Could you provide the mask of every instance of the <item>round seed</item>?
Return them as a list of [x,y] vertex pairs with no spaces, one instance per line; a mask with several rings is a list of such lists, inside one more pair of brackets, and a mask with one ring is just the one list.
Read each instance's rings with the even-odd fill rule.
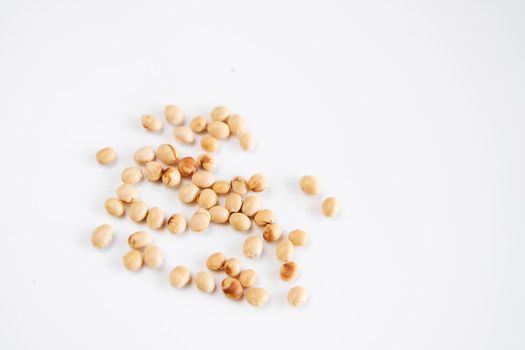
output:
[[177,266],[170,272],[169,279],[170,285],[175,288],[181,288],[186,286],[190,283],[191,279],[191,273],[189,269],[187,267],[183,266]]
[[323,201],[322,206],[322,211],[324,215],[328,217],[332,217],[336,215],[339,209],[339,205],[337,201],[334,197],[328,197]]
[[231,189],[232,191],[241,195],[242,195],[246,194],[248,190],[248,186],[247,181],[246,179],[240,176],[236,176],[234,177],[233,177],[230,183]]
[[205,230],[209,225],[211,218],[211,216],[207,210],[202,208],[199,208],[192,216],[190,219],[189,226],[191,231],[197,232],[201,232]]
[[309,195],[316,195],[320,193],[321,189],[320,185],[317,179],[314,177],[310,175],[306,175],[302,177],[301,176],[299,184],[303,192]]
[[163,254],[159,247],[154,245],[149,245],[144,248],[144,264],[147,266],[151,268],[158,268],[162,265],[163,261]]
[[179,160],[178,169],[181,175],[181,176],[186,177],[191,176],[197,171],[199,166],[197,162],[191,157],[186,157]]
[[135,152],[133,158],[136,163],[141,164],[145,164],[150,161],[154,160],[156,156],[155,151],[152,147],[146,146],[142,147]]
[[308,297],[307,294],[306,290],[301,286],[296,286],[292,288],[288,291],[287,297],[288,303],[292,306],[300,306],[306,303]]
[[224,270],[229,276],[233,277],[237,277],[241,271],[241,261],[235,258],[231,258],[227,260],[226,261],[224,265]]
[[224,254],[220,252],[217,252],[212,254],[207,258],[206,263],[207,268],[212,271],[219,271],[223,270],[226,260]]
[[214,137],[210,135],[204,135],[201,139],[200,141],[200,145],[202,149],[208,152],[213,152],[217,151],[219,144],[217,138]]
[[262,288],[249,288],[246,292],[246,299],[248,303],[254,306],[260,306],[265,304],[268,300],[269,299],[268,294],[266,290]]
[[230,133],[230,132],[229,128],[227,124],[221,121],[213,121],[207,124],[207,130],[209,134],[217,139],[224,139],[229,137]]
[[273,223],[271,224],[267,224],[264,229],[263,232],[263,238],[268,242],[272,242],[278,240],[281,236],[282,232],[281,227],[277,224]]
[[191,144],[195,141],[195,136],[193,132],[189,127],[184,126],[181,126],[174,128],[173,132],[175,139],[181,143],[186,144]]
[[239,276],[239,281],[244,288],[249,288],[253,286],[255,284],[256,280],[256,273],[253,269],[242,270]]
[[209,209],[211,217],[211,222],[214,223],[225,223],[228,221],[230,214],[228,210],[224,207],[220,206],[215,206]]
[[211,155],[205,154],[201,154],[197,159],[199,166],[205,170],[209,171],[215,168],[215,160]]
[[182,112],[181,108],[175,105],[166,105],[164,109],[164,116],[167,122],[173,125],[178,125],[183,124],[184,120],[183,112]]
[[134,185],[126,184],[122,184],[122,185],[118,187],[116,192],[117,196],[122,202],[126,203],[130,203],[135,199],[139,196],[138,195],[136,189],[132,186]]
[[178,196],[181,202],[188,204],[194,202],[196,199],[198,195],[200,190],[199,189],[196,185],[192,183],[188,183],[181,186],[178,193]]
[[150,115],[144,115],[141,117],[141,121],[143,128],[149,131],[156,132],[161,130],[163,125],[161,119],[157,117]]
[[255,141],[253,137],[250,134],[246,133],[241,136],[240,137],[239,142],[242,149],[246,151],[250,151],[254,149],[255,147]]
[[238,115],[236,114],[235,114],[228,116],[227,123],[230,130],[231,134],[240,136],[241,135],[245,133],[245,129],[246,129],[244,120]]
[[142,249],[151,244],[152,243],[152,239],[149,233],[142,231],[137,231],[139,232],[135,232],[128,237],[128,245],[133,249],[137,250]]
[[125,169],[124,169],[122,173],[121,174],[121,178],[123,182],[123,183],[130,184],[135,184],[139,182],[143,179],[143,176],[142,169],[137,167],[129,167]]
[[217,195],[213,190],[209,189],[203,189],[199,194],[197,198],[197,202],[201,207],[205,209],[209,209],[217,204]]
[[215,281],[211,273],[207,271],[199,271],[195,276],[195,283],[197,287],[197,288],[203,292],[210,293],[214,291],[215,289]]
[[103,224],[105,225],[98,226],[93,232],[91,238],[91,242],[94,247],[99,249],[103,248],[107,246],[111,243],[113,234],[113,230],[111,226],[107,224]]
[[229,109],[225,106],[216,106],[211,112],[211,119],[215,121],[225,121],[228,117],[231,114]]
[[204,118],[200,116],[195,116],[190,122],[190,127],[193,132],[200,133],[206,130],[207,122],[208,121]]
[[288,239],[291,241],[294,246],[303,246],[307,244],[308,242],[308,236],[303,230],[297,229],[291,231],[288,235]]
[[229,222],[235,230],[240,231],[245,231],[249,230],[251,226],[251,222],[249,217],[241,213],[236,212],[231,214],[229,220]]
[[107,147],[100,150],[96,153],[96,158],[97,162],[103,165],[106,165],[111,163],[115,161],[116,157],[116,153],[114,149],[110,147]]
[[223,292],[227,297],[231,299],[238,300],[242,298],[243,294],[243,288],[239,281],[237,279],[230,277],[226,277],[221,283],[221,288]]
[[158,159],[165,163],[166,164],[170,165],[174,165],[176,163],[177,159],[177,154],[176,150],[172,145],[168,144],[161,144],[157,149],[156,156],[157,154]]
[[226,194],[230,191],[230,187],[229,182],[222,180],[218,181],[217,181],[213,184],[212,188],[218,195],[222,195]]
[[169,187],[173,187],[177,186],[180,182],[181,181],[181,177],[180,173],[177,169],[172,167],[169,167],[163,172],[162,177],[162,181],[165,185]]
[[156,207],[152,207],[154,208],[149,209],[146,219],[147,225],[152,229],[161,229],[164,224],[165,218],[164,213],[161,208]]
[[145,164],[144,173],[145,178],[149,180],[154,182],[160,180],[161,177],[164,169],[161,163],[155,161],[151,161]]
[[248,181],[248,187],[250,191],[257,192],[262,192],[267,186],[267,180],[265,176],[261,173],[258,173],[251,176]]
[[214,175],[209,172],[204,170],[200,170],[196,172],[195,172],[192,177],[192,182],[200,188],[208,188],[212,186],[214,184],[215,180]]
[[294,246],[290,240],[286,239],[284,239],[279,242],[276,248],[276,256],[278,260],[282,262],[286,262],[292,260],[294,255]]
[[133,221],[138,223],[144,220],[146,217],[148,213],[148,207],[146,203],[142,201],[136,200],[138,201],[133,201],[130,206],[128,211],[128,215]]
[[265,226],[268,224],[274,223],[275,220],[274,215],[272,211],[268,209],[261,209],[255,214],[254,219],[255,223],[259,226]]
[[187,226],[187,224],[186,220],[183,215],[176,213],[172,215],[171,215],[167,222],[167,230],[173,234],[179,234],[185,231]]
[[139,251],[133,250],[124,255],[123,258],[123,263],[126,268],[131,271],[135,271],[140,269],[142,267],[143,263],[143,259],[142,255]]
[[122,202],[119,199],[115,198],[110,198],[105,201],[104,206],[107,212],[112,215],[115,216],[119,217],[123,215],[124,213],[124,206]]
[[231,213],[237,212],[241,209],[242,203],[242,198],[239,194],[235,193],[231,193],[226,197],[225,206],[227,210]]
[[280,278],[284,281],[290,281],[296,278],[297,274],[298,267],[296,263],[291,261],[287,262],[286,262],[281,265],[279,273],[280,273]]
[[256,258],[260,256],[263,250],[263,241],[257,236],[250,236],[244,241],[243,246],[243,255],[246,257],[251,259]]
[[246,197],[243,202],[241,210],[246,216],[251,217],[252,217],[259,211],[260,205],[258,197],[252,195],[247,197]]

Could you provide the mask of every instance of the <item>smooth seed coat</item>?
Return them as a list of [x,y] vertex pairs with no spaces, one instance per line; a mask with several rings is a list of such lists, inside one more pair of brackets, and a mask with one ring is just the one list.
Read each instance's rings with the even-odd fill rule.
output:
[[224,270],[228,275],[232,277],[236,277],[240,274],[241,270],[241,261],[235,258],[231,258],[227,260],[226,261],[224,265]]
[[145,164],[144,173],[145,178],[149,180],[154,182],[160,180],[161,177],[164,170],[162,164],[156,161],[151,161]]
[[167,122],[175,126],[183,124],[184,120],[183,112],[182,112],[181,108],[175,105],[166,105],[164,109],[164,116]]
[[288,291],[287,297],[288,303],[292,306],[300,306],[306,303],[308,296],[306,290],[301,286],[296,286],[292,288]]
[[211,121],[207,126],[207,130],[210,135],[217,139],[223,139],[228,138],[230,134],[230,130],[227,124],[223,122],[219,121]]
[[255,141],[252,135],[247,133],[246,133],[241,136],[240,137],[239,142],[242,149],[246,151],[250,151],[254,149],[255,147]]
[[219,271],[223,270],[226,259],[223,253],[219,252],[217,252],[212,254],[207,258],[206,263],[207,268],[212,271]]
[[230,193],[226,198],[225,202],[225,206],[227,210],[231,213],[237,212],[241,209],[242,203],[242,196],[236,193]]
[[299,183],[301,188],[303,192],[309,195],[316,195],[320,193],[321,189],[320,185],[317,179],[314,177],[310,175],[306,175],[302,177],[301,176]]
[[130,203],[138,197],[138,194],[136,190],[133,185],[127,184],[122,184],[122,185],[118,187],[116,192],[117,196],[122,202],[126,203]]
[[170,165],[174,165],[176,163],[177,159],[177,154],[176,150],[172,145],[168,144],[161,144],[157,149],[156,156],[157,154],[157,158],[166,164]]
[[229,220],[229,222],[234,229],[238,231],[245,231],[249,230],[251,226],[251,222],[249,217],[242,213],[237,212],[231,214]]
[[290,281],[296,278],[298,269],[297,263],[290,261],[282,264],[279,271],[280,277],[283,281]]
[[167,230],[173,234],[179,234],[185,231],[187,227],[187,222],[183,215],[178,213],[174,213],[176,214],[171,215],[169,219],[167,221]]
[[208,152],[216,152],[219,146],[219,142],[218,142],[217,138],[214,137],[210,135],[205,135],[201,138],[200,143],[200,145],[202,149]]
[[139,231],[131,234],[128,238],[128,244],[132,249],[139,250],[144,248],[152,243],[152,238],[149,233],[143,231]]
[[214,291],[215,289],[215,281],[212,275],[209,271],[199,271],[195,276],[195,283],[198,289],[202,291],[203,292],[210,293]]
[[268,209],[261,209],[255,214],[254,219],[255,223],[259,226],[265,226],[268,224],[274,223],[275,221],[274,215],[272,211]]
[[267,291],[263,288],[253,287],[255,288],[249,288],[246,292],[246,299],[248,303],[254,306],[260,306],[265,304],[268,300],[269,299]]
[[231,134],[239,136],[245,133],[246,129],[244,120],[238,115],[234,114],[229,116],[227,120],[227,124],[230,130]]
[[116,158],[116,153],[114,149],[110,147],[107,147],[100,150],[96,153],[96,158],[97,162],[103,165],[106,165],[114,162]]
[[259,257],[262,253],[264,244],[261,238],[257,236],[250,236],[244,241],[242,251],[243,249],[243,255],[246,257],[251,259]]
[[135,152],[133,158],[136,163],[141,164],[145,164],[150,161],[152,161],[156,158],[156,154],[154,149],[152,147],[147,146],[143,147],[142,147]]
[[244,214],[249,217],[253,217],[259,210],[260,206],[260,203],[258,197],[252,195],[246,197],[243,202],[241,210],[243,214]]
[[211,217],[211,222],[214,223],[224,223],[228,222],[230,214],[228,210],[224,207],[220,206],[215,206],[209,209]]
[[148,207],[146,203],[142,201],[137,200],[132,202],[128,210],[128,215],[134,222],[138,223],[143,221],[146,217],[148,213]]
[[323,214],[327,217],[332,217],[336,215],[339,209],[339,205],[337,201],[334,197],[328,197],[323,201],[322,206],[322,210]]
[[131,271],[136,271],[140,269],[142,267],[143,263],[143,259],[142,255],[139,251],[133,250],[124,255],[123,258],[123,263],[126,268]]
[[180,126],[175,128],[174,127],[173,134],[175,138],[175,139],[181,143],[186,144],[192,144],[195,140],[195,136],[193,132],[189,127],[184,126]]
[[143,180],[143,173],[141,168],[137,167],[128,167],[122,171],[121,176],[123,183],[130,184],[135,184]]
[[205,230],[209,225],[211,218],[211,216],[207,210],[202,208],[198,208],[196,212],[194,213],[190,219],[189,226],[190,230],[196,232],[201,232]]
[[162,265],[163,261],[163,254],[161,250],[158,246],[153,245],[149,245],[144,248],[144,264],[149,267],[152,268],[158,268]]
[[211,119],[215,121],[224,121],[228,118],[231,113],[227,106],[223,106],[221,105],[214,108],[211,112]]
[[190,127],[193,132],[200,133],[206,130],[207,124],[207,120],[204,118],[200,116],[195,116],[190,122]]
[[271,224],[267,224],[264,229],[263,232],[263,238],[268,242],[272,242],[278,240],[281,236],[282,232],[281,227],[277,224],[273,223]]
[[158,207],[154,207],[150,209],[149,209],[147,214],[146,221],[147,225],[152,229],[161,229],[164,224],[165,220],[165,216],[163,210]]
[[239,276],[239,281],[244,288],[249,288],[255,285],[256,279],[256,273],[253,269],[242,270]]
[[303,246],[307,244],[308,242],[308,236],[303,230],[297,229],[291,231],[288,235],[288,239],[292,242],[294,246]]
[[207,171],[203,170],[198,170],[200,171],[195,172],[192,177],[192,182],[200,188],[207,188],[211,187],[214,183],[215,182],[215,178],[213,174]]
[[191,279],[191,273],[189,269],[187,267],[183,266],[177,266],[170,272],[169,279],[170,285],[175,288],[181,288],[186,286],[190,283]]
[[218,198],[217,199],[217,194],[212,190],[208,188],[203,190],[199,193],[199,194],[197,198],[197,202],[199,206],[205,209],[209,209],[217,204]]
[[242,298],[243,294],[244,291],[242,286],[238,280],[234,278],[230,277],[226,277],[221,283],[221,288],[223,292],[227,297],[231,299],[238,300]]
[[256,192],[260,192],[264,191],[267,186],[267,180],[265,176],[261,173],[258,173],[251,176],[248,181],[248,189],[251,191]]
[[218,181],[217,181],[213,184],[212,189],[219,195],[224,195],[229,193],[230,191],[230,185],[228,181],[220,180]]
[[107,212],[112,215],[115,216],[119,217],[123,215],[124,213],[124,205],[121,200],[120,200],[116,198],[110,198],[105,201],[104,206]]
[[103,248],[107,246],[111,243],[113,234],[113,230],[111,226],[107,224],[103,224],[105,225],[98,226],[93,232],[91,238],[91,242],[94,247],[99,249]]
[[294,246],[290,240],[286,239],[284,239],[279,242],[276,248],[276,257],[279,261],[284,262],[286,262],[292,260],[294,255]]
[[192,183],[188,183],[181,186],[178,193],[178,196],[181,202],[188,204],[194,202],[196,199],[198,195],[200,190],[196,185]]
[[163,126],[162,121],[161,119],[155,116],[149,115],[144,115],[141,117],[141,121],[143,128],[149,131],[156,132],[161,130]]

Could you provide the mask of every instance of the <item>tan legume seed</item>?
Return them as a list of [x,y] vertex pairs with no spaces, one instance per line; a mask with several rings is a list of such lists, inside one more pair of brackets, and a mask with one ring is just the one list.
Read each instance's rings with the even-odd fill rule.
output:
[[200,133],[206,130],[207,122],[208,121],[204,118],[200,116],[195,116],[190,122],[190,128],[191,128],[193,132]]
[[238,231],[245,231],[249,230],[251,226],[251,222],[249,217],[244,214],[236,212],[231,214],[229,220],[229,222],[234,229]]
[[226,259],[223,253],[219,252],[217,252],[212,254],[207,258],[206,263],[207,268],[212,271],[219,271],[223,270]]
[[220,180],[218,181],[217,181],[213,184],[212,188],[218,195],[222,195],[227,194],[230,190],[230,186],[228,181]]
[[186,177],[192,176],[198,169],[199,166],[196,160],[191,157],[186,157],[179,160],[178,169],[181,175],[181,176]]
[[165,220],[165,216],[163,210],[158,207],[154,207],[150,209],[149,209],[147,214],[146,221],[148,226],[152,229],[159,229],[163,227]]
[[183,215],[179,214],[180,213],[176,213],[172,215],[171,215],[167,222],[167,230],[173,234],[179,234],[185,231],[187,227],[187,222]]
[[281,236],[282,232],[281,227],[277,224],[273,223],[271,224],[267,224],[264,229],[263,232],[263,238],[268,242],[272,242],[278,240]]
[[259,210],[260,206],[260,203],[258,197],[252,195],[246,197],[243,202],[241,210],[245,215],[249,217],[253,217]]
[[339,209],[339,205],[337,201],[334,197],[328,197],[323,201],[322,206],[322,210],[323,214],[327,217],[332,217],[336,215]]
[[246,179],[240,176],[234,176],[230,182],[231,190],[236,193],[242,195],[246,194],[248,190],[248,186],[247,181]]
[[123,258],[123,263],[126,268],[131,271],[136,271],[140,269],[142,267],[143,263],[143,259],[142,255],[139,251],[133,250],[124,255]]
[[187,286],[191,281],[191,273],[189,269],[187,267],[183,266],[176,266],[170,273],[169,277],[170,285],[175,288],[181,288]]
[[255,285],[256,279],[256,273],[253,269],[242,270],[239,276],[239,281],[244,288],[249,288]]
[[207,124],[207,130],[209,134],[217,139],[224,139],[229,137],[230,133],[229,127],[226,123],[219,121],[213,121]]
[[211,217],[211,222],[214,223],[224,223],[228,222],[230,214],[228,210],[224,207],[220,206],[215,206],[209,209]]
[[125,169],[124,169],[122,173],[121,174],[121,178],[123,182],[123,183],[130,184],[135,184],[139,182],[143,179],[143,173],[141,168],[137,167],[129,167]]
[[246,129],[244,120],[238,115],[236,114],[235,114],[228,116],[227,123],[230,130],[231,134],[239,136],[245,133]]
[[158,268],[162,265],[163,261],[163,254],[161,250],[158,246],[153,245],[149,245],[144,248],[144,264],[149,267],[152,268]]
[[182,112],[181,108],[175,105],[166,105],[164,109],[164,116],[167,122],[173,125],[179,125],[183,124],[184,120],[183,112]]
[[138,194],[136,190],[133,185],[127,184],[123,184],[117,188],[116,192],[117,196],[122,202],[126,203],[130,203],[138,197]]
[[165,169],[162,175],[162,181],[165,185],[169,187],[173,187],[177,186],[180,182],[181,181],[181,177],[180,173],[177,169],[172,167],[167,167],[169,168]]
[[257,236],[250,236],[244,241],[242,251],[243,249],[243,255],[246,257],[251,259],[256,258],[260,256],[263,250],[263,246],[264,246],[262,239]]
[[211,218],[211,216],[207,210],[202,208],[198,208],[196,212],[194,213],[190,219],[189,226],[191,231],[196,232],[201,232],[205,230],[209,225]]
[[267,180],[265,176],[261,173],[258,173],[251,176],[248,181],[248,187],[250,191],[256,192],[260,192],[264,191],[267,186]]
[[217,204],[218,199],[216,194],[213,190],[209,189],[203,189],[199,194],[197,198],[197,202],[201,207],[205,209],[209,209]]
[[210,171],[214,169],[216,164],[215,163],[215,159],[210,155],[206,154],[202,154],[198,156],[197,161],[199,165],[199,166],[205,170]]
[[181,143],[186,144],[190,144],[194,143],[195,139],[195,136],[193,132],[189,127],[184,126],[180,126],[175,128],[174,127],[173,134],[175,138],[175,139]]
[[231,113],[229,109],[225,106],[216,106],[211,112],[211,119],[214,121],[224,121],[228,118]]
[[175,148],[172,145],[168,144],[161,144],[157,149],[157,150],[156,154],[158,159],[165,163],[165,164],[172,165],[176,164],[177,158],[177,152]]
[[151,147],[147,146],[143,147],[142,147],[135,152],[133,158],[135,162],[142,165],[142,164],[146,164],[147,162],[152,161],[156,158],[155,150]]
[[113,230],[111,226],[107,224],[103,224],[103,225],[98,226],[93,232],[91,236],[91,243],[94,247],[99,249],[103,248],[107,246],[111,243],[113,234]]
[[236,193],[230,193],[226,198],[225,202],[225,206],[227,210],[231,213],[237,212],[241,209],[242,203],[242,196]]
[[149,131],[156,132],[161,130],[163,126],[162,121],[160,118],[150,115],[144,115],[141,117],[141,121],[143,128]]
[[198,170],[200,171],[195,172],[192,177],[192,182],[200,188],[207,188],[211,187],[214,183],[215,182],[215,178],[213,174],[207,171],[203,170]]
[[292,306],[300,306],[306,303],[308,296],[306,290],[301,286],[294,286],[294,287],[290,289],[287,295],[287,299],[289,304]]
[[144,248],[152,243],[152,239],[149,233],[143,231],[139,231],[131,234],[128,238],[128,244],[132,249],[139,250]]
[[119,217],[123,215],[124,213],[124,206],[122,202],[119,199],[115,198],[110,198],[105,201],[104,206],[107,212],[112,215],[115,216]]
[[232,277],[236,277],[240,274],[241,270],[241,261],[235,258],[231,258],[227,260],[226,261],[224,265],[224,270],[228,275]]
[[212,275],[209,271],[199,271],[195,276],[195,283],[198,289],[203,292],[210,293],[214,291],[215,289],[215,281]]
[[161,177],[164,170],[162,164],[158,162],[154,161],[151,161],[145,164],[144,173],[145,178],[149,180],[154,182],[160,180]]
[[106,165],[114,162],[116,158],[116,153],[114,149],[110,147],[107,147],[100,150],[96,153],[96,158],[97,162],[103,165]]
[[181,202],[188,204],[194,202],[196,199],[198,195],[200,190],[199,189],[196,185],[192,183],[188,183],[181,186],[178,193],[178,196]]
[[142,201],[138,200],[132,202],[128,210],[128,215],[133,221],[137,223],[141,222],[146,218],[148,211],[148,207],[146,203]]
[[284,239],[279,242],[276,248],[276,257],[279,261],[284,262],[286,262],[292,260],[294,255],[294,246],[290,240],[286,239]]
[[255,147],[255,141],[252,135],[247,133],[246,133],[241,136],[240,137],[239,142],[242,149],[246,151],[250,151],[254,149]]
[[301,176],[299,183],[301,188],[303,192],[309,195],[316,195],[320,193],[321,189],[321,187],[318,180],[314,177],[310,175],[306,175],[302,177]]
[[280,277],[283,281],[290,281],[296,278],[297,274],[298,267],[296,263],[291,261],[289,261],[282,264],[279,271]]
[[268,300],[269,299],[267,291],[263,288],[253,287],[255,288],[249,288],[246,292],[246,299],[248,303],[254,306],[260,306],[265,304]]
[[268,224],[274,223],[275,221],[274,215],[272,211],[268,209],[261,209],[255,214],[254,219],[255,223],[259,226],[265,226]]
[[215,152],[218,150],[219,144],[218,140],[214,137],[210,135],[205,135],[201,138],[200,143],[200,145],[202,149],[208,152]]
[[234,278],[230,277],[227,277],[221,281],[221,288],[224,294],[229,298],[234,300],[238,300],[242,298],[243,294],[244,291],[242,286],[238,280]]
[[291,231],[288,235],[288,239],[291,241],[294,246],[303,246],[307,244],[308,242],[308,236],[303,230],[297,229]]

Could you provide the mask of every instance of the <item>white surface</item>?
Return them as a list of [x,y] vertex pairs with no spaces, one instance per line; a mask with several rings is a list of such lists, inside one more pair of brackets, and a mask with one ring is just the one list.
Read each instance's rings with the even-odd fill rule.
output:
[[[525,345],[524,265],[525,231],[525,98],[524,4],[518,1],[372,2],[281,1],[256,3],[221,1],[87,1],[1,1],[0,6],[0,153],[4,170],[0,173],[1,252],[0,257],[0,349],[220,348],[275,348],[416,349],[523,349]],[[267,249],[262,260],[244,263],[260,271],[260,283],[271,291],[271,303],[261,309],[229,301],[219,293],[209,297],[194,289],[176,291],[167,284],[168,269],[182,263],[197,271],[209,253],[219,250],[238,256],[244,235],[216,226],[202,235],[187,233],[180,237],[155,233],[155,239],[168,256],[164,270],[129,273],[120,265],[128,234],[141,227],[106,216],[102,204],[119,184],[119,173],[138,146],[174,142],[167,128],[162,135],[147,134],[138,125],[141,113],[159,114],[165,103],[181,104],[189,118],[224,103],[245,117],[259,144],[256,153],[243,153],[235,142],[220,143],[218,178],[266,172],[272,187],[260,197],[287,231],[298,226],[310,232],[311,246],[296,251],[301,273],[297,283],[307,286],[311,297],[306,307],[292,310],[283,300],[288,284],[278,281],[273,251]],[[323,183],[323,194],[339,197],[343,210],[335,221],[319,216],[319,198],[308,198],[298,192],[297,178],[306,173],[316,174]],[[146,201],[172,211],[192,212],[159,186],[144,183],[139,190]],[[95,251],[88,242],[93,229],[106,221],[116,228],[115,242],[107,252]],[[106,144],[117,148],[119,161],[108,169],[95,164],[94,153]],[[186,154],[197,154],[197,149],[180,148]]]

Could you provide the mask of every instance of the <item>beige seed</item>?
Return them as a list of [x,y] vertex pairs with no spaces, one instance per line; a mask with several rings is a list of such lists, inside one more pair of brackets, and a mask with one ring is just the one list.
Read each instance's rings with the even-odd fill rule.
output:
[[303,246],[307,244],[308,242],[308,236],[303,230],[297,229],[291,231],[288,235],[288,239],[291,241],[294,246]]
[[230,190],[230,185],[228,181],[220,180],[218,181],[217,181],[213,184],[212,188],[218,195],[222,195],[227,194]]
[[177,169],[172,167],[167,167],[169,168],[165,169],[162,175],[162,181],[165,185],[169,187],[173,187],[177,186],[180,182],[181,181],[181,177],[180,173]]
[[124,255],[123,258],[123,263],[126,268],[131,271],[136,271],[140,269],[142,267],[143,263],[143,259],[142,255],[139,251],[133,250]]
[[163,254],[161,250],[158,246],[153,245],[149,245],[144,248],[144,264],[149,267],[152,268],[158,268],[162,265],[163,261]]
[[217,139],[224,139],[229,137],[230,133],[229,127],[226,123],[219,121],[213,121],[209,123],[208,122],[207,129],[208,133],[212,136]]
[[94,247],[99,249],[103,248],[107,246],[111,243],[113,234],[113,230],[111,226],[107,224],[103,224],[105,225],[98,226],[93,232],[91,238],[91,242]]
[[180,213],[176,213],[172,215],[171,215],[169,219],[167,221],[167,230],[173,234],[179,234],[185,231],[187,227],[187,222],[183,215],[179,214]]
[[107,147],[100,150],[96,153],[96,158],[97,162],[103,165],[106,165],[114,162],[116,158],[116,153],[114,149],[110,147]]
[[279,261],[284,262],[286,262],[292,260],[294,255],[294,246],[290,240],[286,239],[284,239],[279,242],[276,248],[276,257]]
[[239,276],[239,281],[244,288],[249,288],[255,285],[256,279],[256,273],[253,269],[242,270]]
[[236,212],[231,214],[229,220],[229,222],[234,229],[238,231],[245,231],[249,230],[251,226],[251,222],[249,217],[241,213]]
[[130,184],[135,184],[139,182],[143,179],[143,173],[141,168],[137,167],[129,167],[125,169],[124,169],[122,173],[121,174],[121,178],[123,182],[123,183]]
[[215,159],[210,155],[206,154],[202,154],[198,156],[197,161],[199,165],[199,166],[205,170],[210,171],[214,169],[216,164],[215,163]]
[[118,187],[116,192],[117,196],[122,202],[126,203],[130,203],[135,199],[138,197],[137,191],[136,190],[133,185],[127,184],[122,184],[122,185]]
[[198,169],[199,166],[196,160],[191,157],[186,157],[179,160],[178,169],[181,175],[181,176],[186,177],[192,176]]
[[246,179],[240,176],[237,176],[233,177],[230,183],[231,189],[232,191],[241,195],[243,195],[247,193],[248,189],[248,184]]
[[254,149],[255,147],[255,141],[252,135],[247,133],[246,133],[241,136],[240,137],[239,142],[242,149],[246,151],[250,151]]
[[209,209],[217,204],[217,195],[213,190],[209,189],[203,189],[199,194],[197,198],[197,202],[199,206],[205,209]]
[[321,189],[320,185],[317,179],[314,177],[310,175],[306,175],[302,177],[301,176],[299,183],[301,188],[303,192],[309,195],[316,195],[320,193]]
[[195,140],[195,136],[193,132],[189,127],[184,126],[180,126],[175,128],[174,127],[173,134],[175,138],[175,139],[181,143],[186,144],[192,144]]
[[208,152],[215,152],[218,150],[219,144],[218,139],[210,135],[205,135],[201,138],[200,143],[200,145],[202,149]]
[[152,229],[159,229],[163,226],[165,221],[165,217],[164,213],[161,208],[156,207],[152,207],[154,208],[149,209],[146,219],[147,225]]
[[141,222],[146,218],[148,211],[148,207],[146,203],[142,201],[137,200],[132,202],[130,206],[128,211],[128,215],[133,221],[137,223]]
[[267,180],[265,176],[261,173],[258,173],[251,176],[248,181],[248,189],[251,191],[256,192],[260,192],[264,191],[267,186]]
[[206,263],[207,268],[212,271],[219,271],[223,270],[226,259],[223,253],[219,252],[217,252],[212,254],[207,258]]
[[152,239],[149,233],[143,231],[139,231],[131,234],[128,238],[128,244],[132,249],[139,250],[144,248],[152,243]]
[[200,116],[195,116],[190,122],[190,127],[193,132],[200,133],[206,130],[207,124],[207,120],[204,118]]
[[177,152],[175,148],[172,145],[168,144],[161,144],[157,149],[156,154],[158,159],[165,163],[166,164],[170,165],[174,165],[176,163],[177,159]]
[[195,283],[198,289],[203,292],[210,293],[214,291],[215,289],[215,281],[212,275],[209,271],[199,271],[195,276]]
[[181,202],[188,204],[194,202],[196,199],[198,195],[200,190],[199,189],[196,185],[192,183],[188,183],[181,186],[178,193],[178,196]]
[[161,177],[164,170],[162,164],[158,162],[154,161],[151,161],[145,164],[144,173],[145,178],[149,180],[154,182],[160,180]]
[[238,300],[242,298],[243,294],[244,291],[242,286],[238,280],[234,278],[230,277],[226,277],[221,283],[221,288],[224,294],[229,298],[234,300]]
[[243,202],[241,210],[245,215],[249,217],[253,217],[259,210],[260,206],[260,203],[258,197],[252,195],[246,197]]
[[282,264],[279,271],[280,277],[283,281],[290,281],[296,278],[297,274],[298,267],[296,263],[291,261],[289,261]]
[[259,226],[265,226],[268,224],[274,223],[275,220],[274,215],[272,211],[268,209],[261,209],[255,214],[254,219],[255,223]]
[[215,121],[225,121],[229,116],[231,114],[229,109],[225,106],[223,106],[222,105],[214,108],[211,112],[211,119]]
[[164,116],[167,122],[173,125],[179,125],[183,124],[184,120],[184,118],[183,113],[181,108],[175,105],[166,105],[164,109]]
[[251,259],[256,258],[260,256],[263,250],[263,246],[264,246],[262,239],[257,236],[250,236],[244,241],[242,251],[243,249],[243,255],[246,257]]
[[245,129],[246,129],[244,120],[238,115],[236,114],[235,114],[228,116],[227,123],[230,130],[231,134],[239,136],[245,133]]
[[229,219],[230,214],[228,210],[224,207],[220,206],[215,206],[209,209],[211,217],[211,222],[214,223],[226,223]]
[[288,303],[292,306],[300,306],[306,303],[308,296],[306,290],[301,286],[296,286],[292,288],[288,291],[287,297]]
[[231,193],[226,197],[225,204],[226,210],[227,208],[230,213],[238,212],[241,208],[242,204],[242,198],[239,194],[235,193]]
[[154,160],[156,156],[155,151],[152,147],[146,146],[142,147],[135,152],[133,158],[136,163],[141,164],[145,164],[150,161]]
[[141,121],[143,128],[149,131],[156,132],[161,130],[163,126],[162,124],[162,120],[160,118],[150,115],[144,115],[141,117]]
[[215,178],[213,174],[207,171],[203,170],[198,170],[200,171],[195,172],[192,177],[192,182],[200,188],[207,188],[211,187],[214,183],[215,182]]
[[339,205],[337,201],[334,197],[328,197],[323,201],[322,206],[322,211],[324,215],[328,217],[332,217],[336,215],[339,209]]
[[249,288],[246,292],[246,299],[248,303],[254,306],[260,306],[265,304],[268,300],[269,299],[267,291],[263,288],[253,287],[255,288]]
[[196,212],[194,213],[190,219],[189,226],[190,230],[194,232],[201,232],[205,230],[209,225],[211,218],[211,216],[207,210],[202,208],[198,208]]
[[189,269],[187,267],[183,266],[177,266],[170,272],[169,279],[170,285],[175,288],[181,288],[187,286],[191,281],[191,273]]
[[277,224],[273,223],[271,224],[267,224],[264,229],[263,232],[263,238],[268,242],[272,242],[278,240],[281,236],[282,232],[281,227]]
[[124,213],[124,206],[122,202],[119,199],[115,198],[110,198],[105,201],[104,206],[107,212],[111,215],[119,217],[123,215]]
[[235,258],[231,258],[227,260],[226,261],[224,265],[224,270],[228,275],[232,277],[236,277],[240,274],[241,270],[241,261]]

